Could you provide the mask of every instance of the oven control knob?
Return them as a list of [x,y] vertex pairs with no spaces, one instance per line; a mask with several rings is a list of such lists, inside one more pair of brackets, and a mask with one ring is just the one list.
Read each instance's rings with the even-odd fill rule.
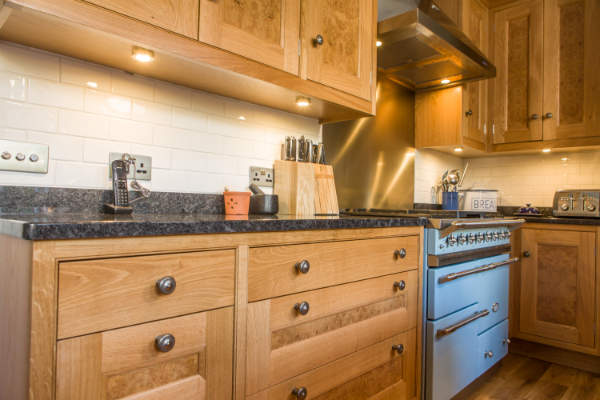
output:
[[468,236],[468,242],[471,246],[476,241],[476,237],[474,233],[470,233]]
[[467,239],[465,235],[464,234],[460,234],[458,238],[458,241],[459,245],[464,245],[466,243]]
[[568,203],[562,203],[560,206],[561,210],[564,211],[568,211],[569,207]]
[[505,234],[507,238],[510,238],[512,235],[511,231],[506,231]]
[[492,239],[493,241],[497,241],[499,238],[499,234],[498,232],[494,232],[492,235]]
[[453,246],[457,243],[457,239],[453,236],[455,235],[450,235],[447,240],[448,242],[448,246]]
[[477,242],[480,243],[484,242],[485,238],[485,236],[483,232],[480,232],[477,236]]
[[485,235],[485,241],[488,242],[492,240],[492,234],[491,232],[487,232]]
[[589,212],[594,212],[596,209],[596,207],[591,201],[587,200],[584,202],[585,206],[585,210]]

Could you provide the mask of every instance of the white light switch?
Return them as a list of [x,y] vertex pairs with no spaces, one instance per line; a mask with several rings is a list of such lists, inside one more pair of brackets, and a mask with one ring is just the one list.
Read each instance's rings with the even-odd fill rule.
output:
[[45,144],[28,143],[5,140],[0,140],[0,170],[40,173],[46,174],[48,171],[49,146]]

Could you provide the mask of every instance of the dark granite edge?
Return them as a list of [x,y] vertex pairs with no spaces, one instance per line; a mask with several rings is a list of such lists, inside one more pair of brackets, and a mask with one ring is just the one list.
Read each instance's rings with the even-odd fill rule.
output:
[[[96,221],[77,223],[34,223],[10,220],[4,220],[0,227],[0,232],[20,237],[27,240],[52,240],[98,238],[112,238],[175,235],[202,234],[269,232],[298,231],[303,230],[377,228],[415,226],[424,226],[428,221],[424,218],[341,218],[340,219],[260,220],[203,221],[197,222],[156,222],[138,221],[100,222]],[[6,223],[16,225],[10,229],[5,229]],[[22,229],[14,229],[18,224]]]

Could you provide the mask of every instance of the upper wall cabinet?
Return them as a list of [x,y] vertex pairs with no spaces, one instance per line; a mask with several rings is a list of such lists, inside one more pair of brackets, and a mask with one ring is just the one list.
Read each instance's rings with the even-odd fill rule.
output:
[[302,14],[303,62],[306,78],[366,99],[371,99],[371,91],[375,56],[374,52],[375,44],[374,32],[376,27],[375,16],[376,4],[371,0],[304,0]]
[[457,25],[461,26],[461,19],[460,21],[461,15],[460,4],[459,2],[463,0],[434,0],[434,3],[436,3],[442,11],[445,14]]
[[200,13],[199,36],[200,41],[210,44],[265,64],[298,75],[299,61],[298,47],[300,16],[300,0],[200,0]]
[[129,0],[125,1],[121,0],[85,0],[89,2],[108,9],[160,27],[176,33],[196,39],[198,38],[198,0]]
[[600,136],[600,23],[600,0],[577,0],[573,1],[555,0],[546,0],[544,4],[544,72],[543,139],[548,140]]
[[543,110],[542,91],[542,70],[543,61],[542,46],[543,4],[541,0],[523,2],[513,7],[497,12],[494,17],[495,30],[494,39],[494,60],[497,70],[497,75],[495,82],[494,98],[492,104],[494,120],[493,143],[500,143],[534,141],[542,139],[542,114]]

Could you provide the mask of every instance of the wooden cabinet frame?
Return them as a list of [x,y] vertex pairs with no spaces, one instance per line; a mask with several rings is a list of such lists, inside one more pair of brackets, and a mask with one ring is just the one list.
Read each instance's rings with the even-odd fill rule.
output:
[[[1,379],[8,379],[16,386],[12,389],[17,399],[29,392],[29,398],[39,400],[51,400],[55,398],[56,372],[58,266],[61,261],[111,257],[177,253],[217,249],[234,249],[236,253],[236,278],[234,314],[234,399],[245,399],[246,323],[248,312],[248,296],[247,285],[249,248],[272,245],[326,242],[380,237],[420,235],[419,249],[418,276],[422,274],[423,227],[404,227],[396,228],[356,229],[262,233],[217,234],[104,239],[89,239],[33,242],[0,235],[0,248],[11,250],[0,254],[0,272],[6,273],[10,272],[14,283],[8,290],[14,302],[0,306],[0,314],[3,318],[16,310],[22,311],[7,330],[7,334],[14,338],[11,347],[22,350],[18,352],[6,352],[8,358],[0,361]],[[417,316],[417,322],[422,320],[422,283],[419,277]],[[416,355],[421,354],[421,322],[417,326]],[[416,377],[421,375],[420,355],[415,360]],[[29,370],[29,384],[24,378]]]

